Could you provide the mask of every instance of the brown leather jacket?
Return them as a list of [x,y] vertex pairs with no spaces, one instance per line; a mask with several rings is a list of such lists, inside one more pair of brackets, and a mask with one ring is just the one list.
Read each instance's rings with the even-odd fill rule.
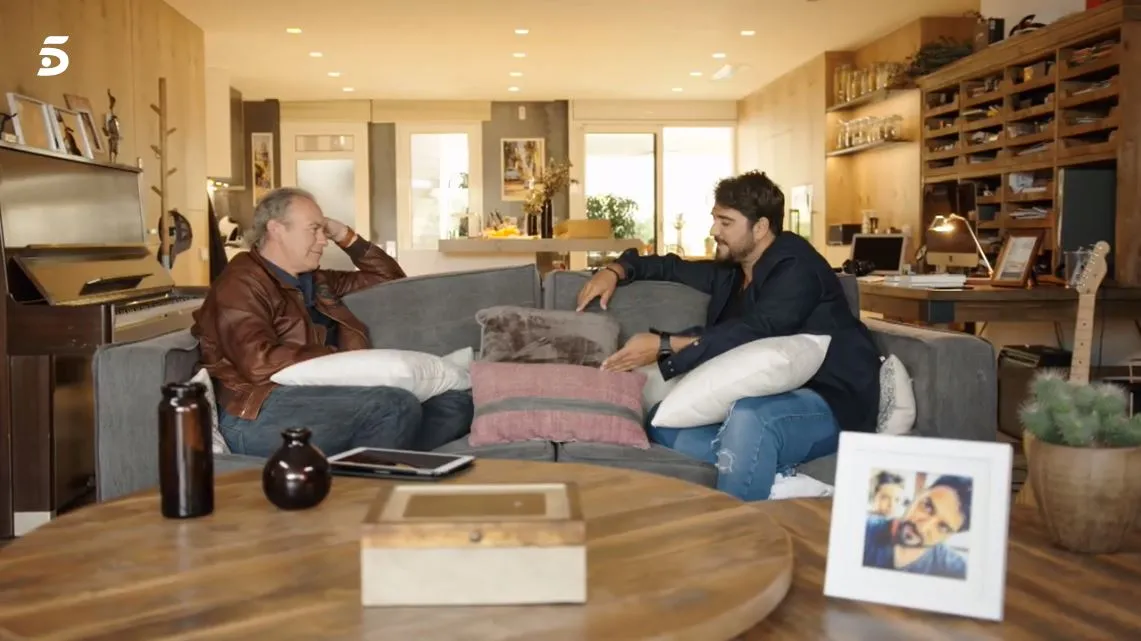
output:
[[255,249],[236,255],[213,284],[203,304],[194,314],[195,323],[190,332],[199,340],[202,365],[216,382],[217,403],[231,415],[251,420],[256,418],[263,403],[275,385],[270,379],[273,374],[297,362],[340,351],[371,347],[367,328],[340,302],[343,295],[384,282],[406,277],[398,263],[377,246],[352,233],[343,247],[359,270],[355,272],[318,269],[314,274],[316,308],[339,324],[337,348],[324,345],[326,329],[312,322],[300,290],[284,282],[270,270],[266,261]]

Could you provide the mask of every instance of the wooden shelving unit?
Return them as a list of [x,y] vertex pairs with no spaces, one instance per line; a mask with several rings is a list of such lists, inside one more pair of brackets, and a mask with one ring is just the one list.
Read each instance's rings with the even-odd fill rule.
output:
[[921,95],[921,180],[924,186],[922,226],[928,225],[935,215],[951,212],[958,183],[969,182],[977,185],[977,210],[973,218],[981,239],[996,248],[1007,231],[1014,229],[1040,229],[1046,232],[1042,250],[1050,252],[1052,264],[1057,269],[1062,259],[1057,247],[1061,224],[1059,171],[1067,167],[1114,167],[1117,179],[1115,229],[1115,280],[1122,285],[1141,286],[1141,72],[1141,0],[1112,0],[1101,7],[1070,16],[1036,32],[1012,38],[959,61],[919,80]]
[[[911,233],[911,252],[922,241],[918,223],[922,192],[918,168],[922,140],[920,126],[921,91],[906,75],[887,78],[888,85],[843,101],[836,84],[843,76],[837,69],[874,70],[879,63],[898,63],[905,68],[908,59],[925,44],[947,39],[958,41],[970,40],[974,30],[974,19],[958,16],[929,16],[915,20],[853,51],[826,52],[824,66],[826,103],[824,111],[824,189],[815,193],[816,202],[823,204],[826,225],[861,224],[865,215],[877,218],[879,231],[897,230]],[[883,118],[891,120],[892,137],[872,136],[872,140],[858,144],[845,144],[844,126],[863,121],[882,122]],[[840,246],[830,258],[835,264],[848,249]]]

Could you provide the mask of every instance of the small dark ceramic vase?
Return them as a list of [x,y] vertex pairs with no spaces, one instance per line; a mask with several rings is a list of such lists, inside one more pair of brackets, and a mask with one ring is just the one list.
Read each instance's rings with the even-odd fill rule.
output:
[[332,480],[329,462],[323,453],[310,442],[311,432],[304,428],[291,428],[282,432],[284,443],[268,460],[263,471],[263,490],[268,500],[280,509],[293,510],[312,508],[322,502],[330,491]]

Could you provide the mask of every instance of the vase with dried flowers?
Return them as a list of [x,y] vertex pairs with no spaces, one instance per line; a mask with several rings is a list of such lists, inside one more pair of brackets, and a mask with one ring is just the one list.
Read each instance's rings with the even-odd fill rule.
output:
[[[553,238],[554,230],[552,198],[562,192],[571,184],[577,184],[576,180],[571,179],[569,175],[571,163],[564,161],[557,161],[552,158],[540,175],[532,184],[527,192],[523,205],[524,211],[528,219],[528,235],[536,235],[531,231],[535,228],[541,238]],[[531,220],[535,223],[533,228]]]

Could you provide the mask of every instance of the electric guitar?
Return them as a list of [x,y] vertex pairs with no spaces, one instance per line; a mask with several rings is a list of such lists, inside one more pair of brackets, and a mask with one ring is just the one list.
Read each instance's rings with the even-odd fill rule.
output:
[[1097,292],[1107,273],[1106,258],[1110,250],[1109,244],[1101,240],[1094,247],[1088,260],[1074,280],[1074,288],[1079,292],[1079,298],[1069,379],[1073,382],[1081,384],[1089,383],[1090,360],[1092,348],[1093,325],[1095,313]]
[[[1100,240],[1094,247],[1086,263],[1080,267],[1072,282],[1073,287],[1079,293],[1069,378],[1071,382],[1084,385],[1089,383],[1091,352],[1097,293],[1107,273],[1106,258],[1110,250],[1109,243]],[[1017,505],[1034,505],[1036,500],[1028,477],[1015,499]]]

